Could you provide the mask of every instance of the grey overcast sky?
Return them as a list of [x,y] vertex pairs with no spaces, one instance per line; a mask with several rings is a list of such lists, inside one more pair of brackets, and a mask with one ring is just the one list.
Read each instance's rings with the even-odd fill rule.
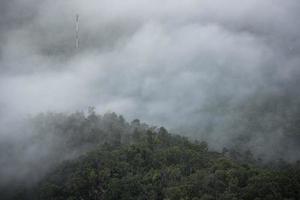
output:
[[[229,98],[231,103],[242,101],[258,90],[270,91],[272,93],[288,92],[299,97],[300,47],[300,0],[228,0],[224,1],[216,0],[127,0],[123,1],[111,0],[0,0],[0,122],[14,117],[48,111],[67,111],[82,110],[94,105],[99,112],[113,111],[124,115],[130,119],[140,118],[148,122],[173,128],[196,125],[208,117],[202,111],[208,103],[224,98]],[[75,16],[78,12],[80,16],[80,49],[75,50]]]

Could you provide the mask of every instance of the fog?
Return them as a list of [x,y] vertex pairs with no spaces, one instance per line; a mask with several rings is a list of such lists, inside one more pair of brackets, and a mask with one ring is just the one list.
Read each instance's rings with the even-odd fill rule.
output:
[[[88,106],[94,106],[99,114],[111,111],[124,115],[129,120],[138,118],[151,124],[162,125],[177,133],[183,134],[208,141],[211,148],[219,150],[227,146],[235,146],[234,141],[241,133],[246,134],[248,129],[238,121],[243,115],[243,110],[237,114],[232,112],[253,100],[255,106],[281,98],[287,105],[262,118],[262,125],[266,127],[272,126],[267,133],[251,131],[251,137],[245,148],[250,148],[257,155],[265,154],[272,158],[282,155],[287,160],[296,160],[300,158],[299,143],[283,137],[284,131],[277,113],[291,113],[299,111],[300,55],[300,4],[298,0],[246,0],[242,2],[237,0],[220,1],[214,0],[159,0],[128,0],[124,1],[108,0],[91,0],[87,1],[75,0],[26,0],[1,0],[0,8],[0,137],[20,140],[25,133],[22,128],[22,118],[42,112],[72,112],[80,110],[86,110]],[[79,30],[80,48],[75,50],[75,14],[79,14]],[[278,151],[273,148],[283,145]],[[261,95],[263,100],[254,98]]]

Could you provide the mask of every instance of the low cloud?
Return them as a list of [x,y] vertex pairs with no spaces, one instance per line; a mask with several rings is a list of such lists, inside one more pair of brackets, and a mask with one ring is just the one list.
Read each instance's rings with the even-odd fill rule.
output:
[[[231,144],[238,134],[235,126],[234,131],[226,125],[236,119],[229,111],[258,94],[285,95],[292,99],[299,99],[299,68],[300,60],[299,15],[300,3],[296,0],[243,1],[231,0],[224,2],[214,0],[162,1],[131,0],[127,1],[100,1],[92,0],[83,2],[78,0],[66,1],[41,1],[33,0],[27,1],[5,0],[0,3],[1,12],[0,17],[0,107],[1,135],[7,135],[7,121],[28,115],[48,111],[69,112],[77,110],[83,110],[92,105],[101,113],[112,111],[125,115],[129,119],[139,118],[153,124],[164,125],[176,131],[210,141],[211,146],[218,149]],[[249,149],[259,149],[257,154],[273,148],[272,144],[260,147],[269,140],[262,137],[256,137],[249,142]],[[80,16],[80,48],[75,50],[75,16],[78,12]],[[273,137],[275,145],[280,143],[281,133],[280,131]],[[293,159],[298,159],[300,155],[294,154],[294,147],[288,151]],[[209,124],[213,124],[215,129],[208,131]],[[238,127],[242,133],[245,129],[245,125]]]

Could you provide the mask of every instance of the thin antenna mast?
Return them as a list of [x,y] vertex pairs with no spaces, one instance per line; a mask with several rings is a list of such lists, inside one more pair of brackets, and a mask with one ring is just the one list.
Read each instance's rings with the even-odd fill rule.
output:
[[76,31],[75,35],[76,39],[75,37],[76,40],[75,43],[76,41],[75,46],[76,47],[74,48],[79,49],[79,14],[76,14],[76,30],[74,31]]

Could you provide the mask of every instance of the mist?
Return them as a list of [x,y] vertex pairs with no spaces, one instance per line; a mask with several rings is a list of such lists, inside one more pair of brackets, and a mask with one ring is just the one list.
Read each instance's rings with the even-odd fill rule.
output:
[[[22,128],[24,118],[43,112],[70,112],[86,110],[90,106],[95,106],[97,113],[114,112],[124,115],[129,121],[138,118],[151,124],[165,126],[174,132],[194,138],[208,141],[210,147],[217,150],[227,147],[240,146],[235,142],[241,135],[248,136],[248,141],[240,145],[242,149],[250,149],[258,156],[264,156],[271,159],[282,157],[290,162],[300,159],[299,139],[286,137],[285,133],[291,129],[284,129],[288,123],[298,124],[300,96],[298,87],[300,82],[300,20],[300,3],[296,0],[247,0],[242,2],[235,0],[221,2],[216,0],[158,1],[132,0],[122,1],[108,0],[70,1],[52,0],[39,1],[35,0],[5,0],[0,2],[0,136],[2,141],[21,141],[31,135]],[[258,119],[261,129],[247,132],[249,123],[240,119],[250,119],[248,113],[271,103],[275,104]],[[80,48],[75,50],[75,14],[79,14],[79,30]],[[290,122],[287,116],[298,117]],[[37,146],[33,152],[39,151]],[[8,158],[0,158],[3,162]]]

